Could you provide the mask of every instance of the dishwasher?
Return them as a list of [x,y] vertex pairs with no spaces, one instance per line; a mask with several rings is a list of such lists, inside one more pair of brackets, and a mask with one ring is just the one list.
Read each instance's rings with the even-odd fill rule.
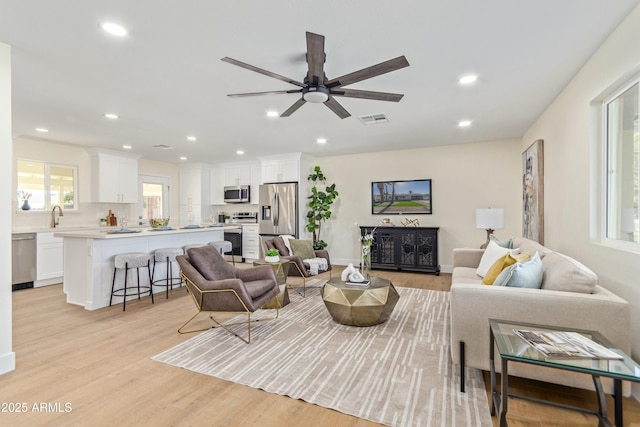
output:
[[12,291],[29,288],[33,288],[36,277],[36,273],[37,259],[36,260],[37,246],[36,233],[12,233]]

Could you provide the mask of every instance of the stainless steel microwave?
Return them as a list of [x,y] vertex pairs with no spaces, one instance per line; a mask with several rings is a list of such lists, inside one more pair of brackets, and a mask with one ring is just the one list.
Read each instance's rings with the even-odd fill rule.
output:
[[241,185],[239,186],[224,186],[224,203],[250,203],[250,185]]

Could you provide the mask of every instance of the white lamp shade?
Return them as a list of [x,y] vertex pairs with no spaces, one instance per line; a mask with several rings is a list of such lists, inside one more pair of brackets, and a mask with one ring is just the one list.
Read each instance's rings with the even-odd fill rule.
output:
[[504,226],[504,210],[501,208],[488,208],[484,209],[476,209],[476,228],[485,229],[502,229]]

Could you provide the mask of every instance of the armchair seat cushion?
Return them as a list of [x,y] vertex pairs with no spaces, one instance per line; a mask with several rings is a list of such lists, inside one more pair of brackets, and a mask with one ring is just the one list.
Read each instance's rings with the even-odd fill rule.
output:
[[264,279],[262,280],[257,280],[249,282],[244,282],[244,285],[246,288],[250,297],[255,300],[273,291],[273,281],[270,279]]

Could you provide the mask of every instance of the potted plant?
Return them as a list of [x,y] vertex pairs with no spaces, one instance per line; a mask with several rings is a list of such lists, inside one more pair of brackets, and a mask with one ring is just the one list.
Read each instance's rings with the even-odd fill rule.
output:
[[21,209],[26,211],[31,209],[31,207],[29,203],[29,199],[31,198],[32,194],[23,190],[18,190],[18,195],[22,203]]
[[[313,182],[313,186],[311,189],[311,195],[307,198],[310,200],[307,205],[310,209],[307,213],[307,224],[306,229],[313,234],[313,243],[314,249],[324,249],[328,244],[320,239],[321,224],[331,217],[331,206],[339,194],[335,188],[335,184],[327,185],[325,176],[319,166],[315,166],[313,173],[308,176],[308,180]],[[318,186],[319,184],[325,188]]]
[[270,249],[266,251],[265,256],[265,262],[276,263],[274,262],[279,262],[280,258],[279,257],[279,251],[276,249]]

